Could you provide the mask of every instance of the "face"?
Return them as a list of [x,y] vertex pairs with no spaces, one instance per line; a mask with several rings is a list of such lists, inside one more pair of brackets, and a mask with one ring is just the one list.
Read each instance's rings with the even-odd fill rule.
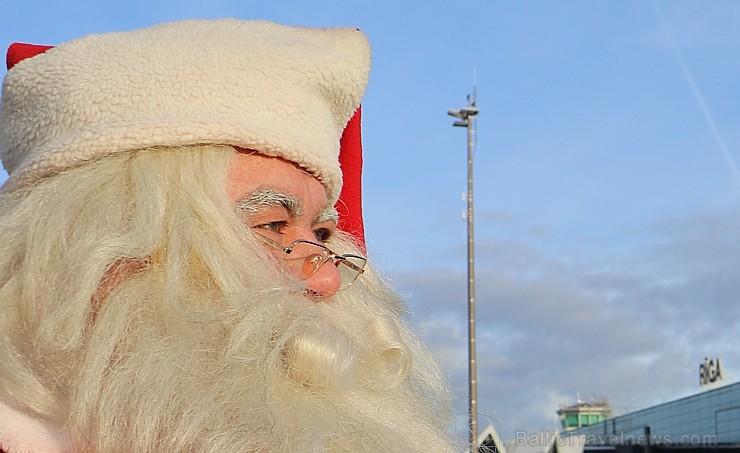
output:
[[[336,229],[337,217],[336,210],[329,204],[324,187],[317,179],[294,164],[279,158],[265,156],[254,152],[234,154],[229,164],[227,180],[227,193],[235,209],[248,227],[257,233],[285,247],[300,239],[321,243],[328,241]],[[305,280],[308,294],[315,299],[325,299],[331,297],[339,289],[340,276],[336,267],[327,263]],[[275,250],[276,254],[282,258],[283,253]],[[301,275],[293,275],[299,279]]]

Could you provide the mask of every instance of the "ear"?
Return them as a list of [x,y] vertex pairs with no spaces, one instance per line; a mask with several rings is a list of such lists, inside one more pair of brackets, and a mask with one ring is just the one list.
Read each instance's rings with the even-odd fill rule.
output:
[[339,214],[339,221],[338,228],[353,235],[363,249],[365,248],[364,224],[362,214],[362,165],[361,108],[359,106],[346,126],[340,141],[339,161],[343,177],[343,184],[339,199],[335,206]]
[[54,46],[37,45],[21,43],[14,43],[9,46],[6,56],[6,61],[7,69],[9,70],[22,60],[41,54],[53,47]]

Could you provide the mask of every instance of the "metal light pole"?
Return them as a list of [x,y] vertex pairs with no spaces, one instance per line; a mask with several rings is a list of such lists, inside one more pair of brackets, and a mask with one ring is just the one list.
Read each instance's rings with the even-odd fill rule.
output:
[[475,133],[475,116],[479,113],[479,109],[475,106],[475,96],[473,101],[468,94],[468,106],[461,109],[449,109],[448,114],[457,118],[453,126],[467,128],[467,151],[468,155],[467,168],[468,179],[467,192],[467,223],[468,245],[468,332],[469,342],[468,346],[469,362],[469,430],[470,452],[478,453],[477,437],[478,435],[477,380],[475,332],[475,285],[474,262],[474,236],[473,201],[473,156]]

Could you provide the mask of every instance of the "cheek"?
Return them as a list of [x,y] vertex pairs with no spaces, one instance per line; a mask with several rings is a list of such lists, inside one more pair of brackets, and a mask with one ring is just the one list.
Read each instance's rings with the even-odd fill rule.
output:
[[283,258],[284,252],[280,251],[268,246],[264,246],[264,250],[265,254],[270,258],[270,262],[274,263],[276,267],[282,267],[284,259]]

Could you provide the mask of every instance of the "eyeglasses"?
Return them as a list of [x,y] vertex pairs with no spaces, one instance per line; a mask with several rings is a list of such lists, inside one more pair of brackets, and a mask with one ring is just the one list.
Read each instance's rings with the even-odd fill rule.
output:
[[284,253],[283,261],[292,275],[297,276],[302,280],[306,280],[312,276],[327,262],[331,261],[339,271],[340,279],[339,291],[351,286],[364,271],[367,259],[359,255],[347,254],[338,255],[322,244],[300,239],[295,241],[285,248],[277,242],[260,234],[256,234],[259,239]]

